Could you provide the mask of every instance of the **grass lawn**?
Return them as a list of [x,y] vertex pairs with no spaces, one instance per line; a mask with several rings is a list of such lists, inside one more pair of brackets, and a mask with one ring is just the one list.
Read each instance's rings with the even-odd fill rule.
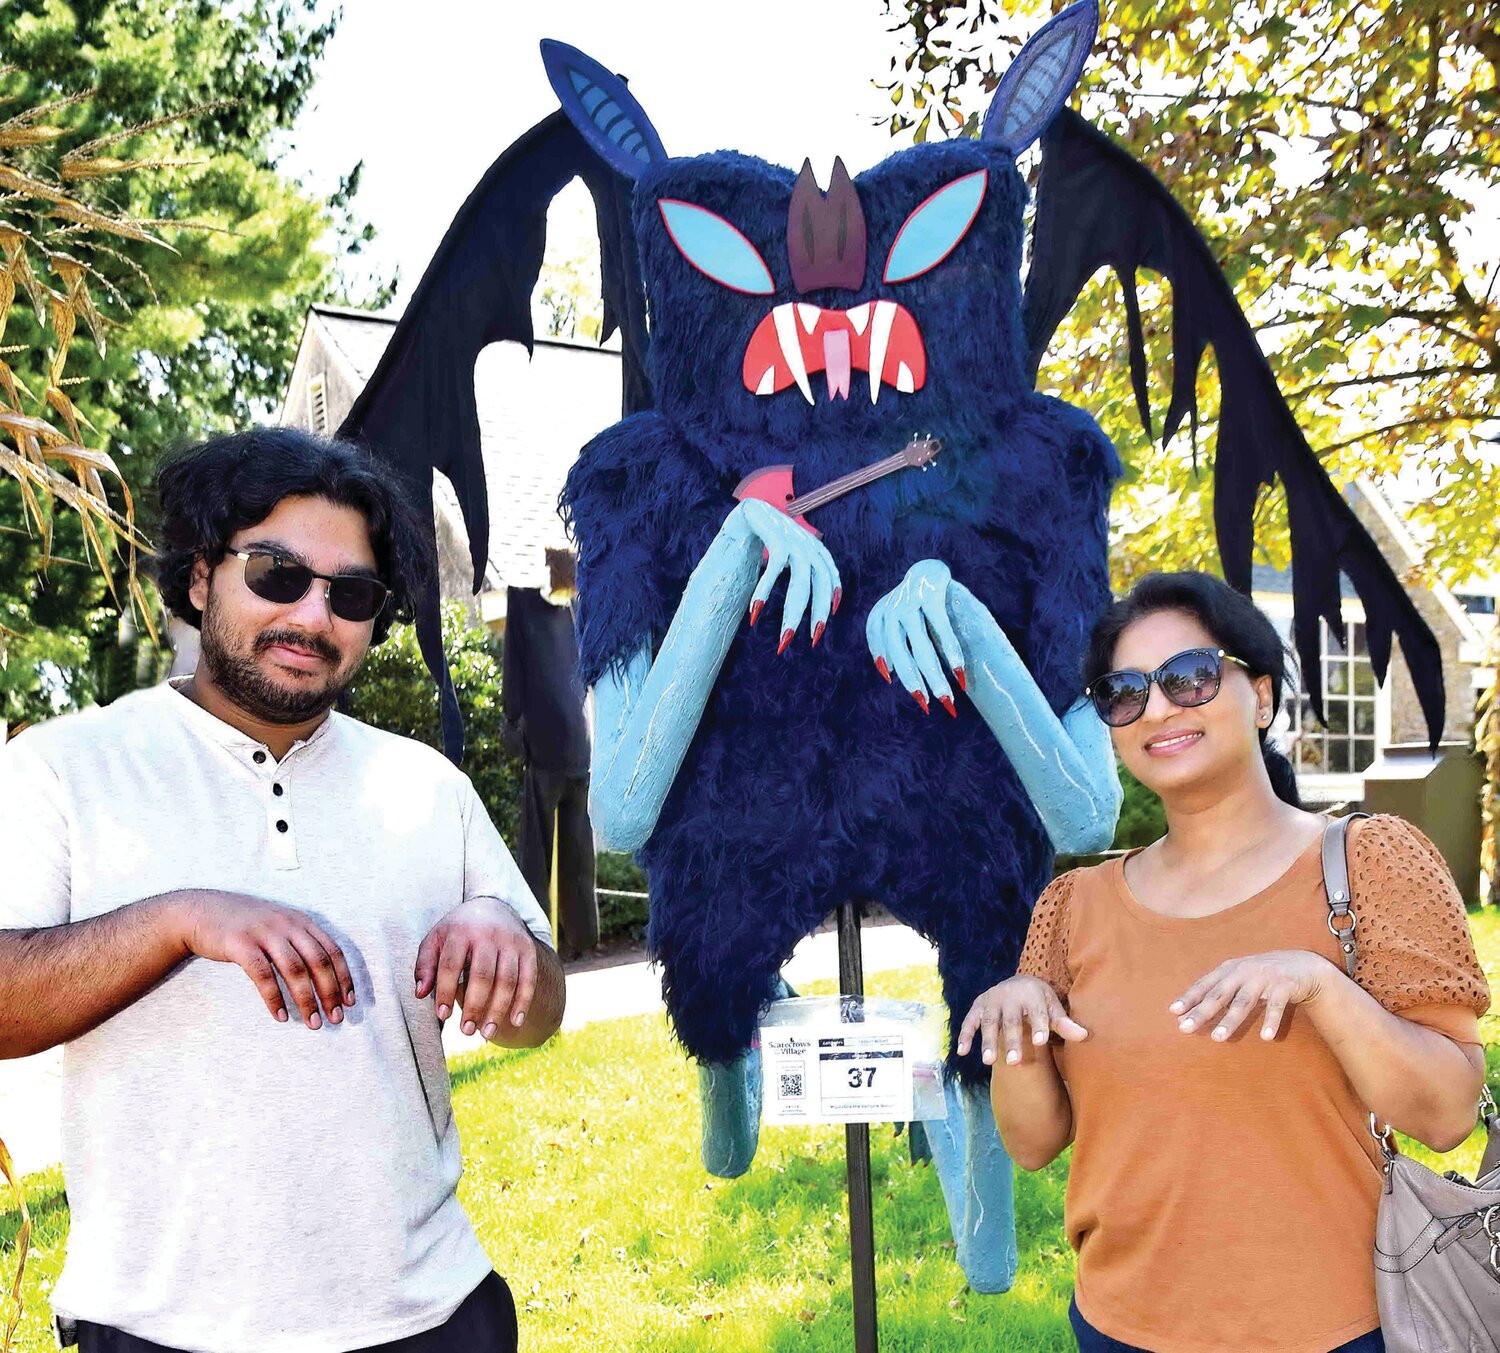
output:
[[[527,1353],[572,1353],[581,1349],[733,1353],[842,1353],[852,1346],[841,1128],[767,1129],[751,1174],[730,1183],[706,1178],[699,1165],[696,1078],[657,1015],[592,1026],[530,1052],[478,1054],[454,1066],[454,1095],[468,1167],[460,1193],[486,1247],[515,1290]],[[910,1165],[905,1140],[878,1126],[872,1129],[881,1344],[885,1353],[970,1349],[1043,1351],[1073,1349],[1065,1315],[1074,1261],[1060,1228],[1067,1159],[1016,1181],[1021,1268],[1017,1286],[1004,1298],[969,1294],[956,1264],[937,1180],[931,1168]],[[59,1173],[52,1170],[27,1180],[36,1229],[26,1283],[27,1313],[16,1346],[23,1353],[52,1349],[43,1312],[62,1261],[68,1221]],[[876,994],[935,998],[936,976],[915,970],[874,976],[869,985]],[[1500,915],[1474,918],[1477,943],[1494,991],[1500,992]],[[0,1272],[11,1272],[16,1215],[0,1212]],[[1471,1173],[1479,1161],[1478,1133],[1443,1165]],[[1486,1036],[1500,1045],[1500,1015],[1485,1020]],[[1490,1049],[1491,1074],[1500,1074],[1500,1048]]]

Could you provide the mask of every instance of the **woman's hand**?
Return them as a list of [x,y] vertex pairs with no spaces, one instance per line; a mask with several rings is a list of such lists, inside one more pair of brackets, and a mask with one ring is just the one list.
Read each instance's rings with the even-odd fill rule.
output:
[[[1283,950],[1264,953],[1226,961],[1196,981],[1186,992],[1168,1007],[1172,1013],[1180,1016],[1179,1029],[1185,1033],[1199,1032],[1213,1024],[1212,1039],[1223,1042],[1233,1035],[1257,1004],[1264,1003],[1266,1008],[1260,1036],[1268,1041],[1277,1035],[1287,1006],[1314,1001],[1340,973],[1328,960],[1307,950]],[[1225,1014],[1214,1023],[1221,1010]]]
[[975,1032],[981,1033],[982,1058],[987,1065],[995,1062],[997,1044],[1003,1035],[1007,1065],[1018,1065],[1022,1058],[1022,1024],[1030,1023],[1033,1044],[1039,1046],[1047,1043],[1052,1032],[1069,1041],[1082,1041],[1088,1037],[1087,1030],[1070,1018],[1053,988],[1041,979],[1029,975],[1017,974],[982,993],[975,1001],[961,1026],[957,1046],[958,1055],[967,1055]]

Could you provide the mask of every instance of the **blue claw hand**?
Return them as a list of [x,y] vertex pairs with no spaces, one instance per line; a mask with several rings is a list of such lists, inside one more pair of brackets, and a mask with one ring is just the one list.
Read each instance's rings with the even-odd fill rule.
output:
[[965,656],[948,615],[948,593],[953,581],[949,567],[938,560],[925,560],[911,566],[901,584],[877,602],[867,617],[866,638],[873,658],[883,676],[892,671],[926,714],[929,697],[937,700],[953,717],[958,716],[946,670],[951,670],[961,690],[965,688]]
[[831,614],[834,597],[841,587],[838,571],[831,554],[815,536],[776,508],[757,499],[745,499],[736,507],[725,527],[744,531],[762,546],[767,560],[750,601],[750,622],[753,626],[783,573],[787,575],[786,597],[783,608],[780,646],[783,651],[806,617],[815,644],[820,638]]

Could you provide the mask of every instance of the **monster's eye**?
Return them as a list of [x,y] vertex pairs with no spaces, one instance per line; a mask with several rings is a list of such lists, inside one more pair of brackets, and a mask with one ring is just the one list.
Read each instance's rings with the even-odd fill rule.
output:
[[771,294],[775,288],[771,274],[756,249],[736,227],[707,209],[680,200],[664,199],[658,204],[668,233],[676,247],[693,266],[718,283],[733,290],[753,294]]
[[915,209],[905,221],[892,246],[883,278],[888,283],[903,282],[927,272],[943,261],[963,238],[977,215],[987,187],[987,170],[981,170],[955,180],[941,188]]

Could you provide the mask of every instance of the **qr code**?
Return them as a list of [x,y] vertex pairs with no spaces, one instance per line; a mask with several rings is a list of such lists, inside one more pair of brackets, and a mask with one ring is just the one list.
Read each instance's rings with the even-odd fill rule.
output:
[[779,1072],[780,1095],[784,1098],[799,1098],[804,1096],[804,1075],[800,1072]]

